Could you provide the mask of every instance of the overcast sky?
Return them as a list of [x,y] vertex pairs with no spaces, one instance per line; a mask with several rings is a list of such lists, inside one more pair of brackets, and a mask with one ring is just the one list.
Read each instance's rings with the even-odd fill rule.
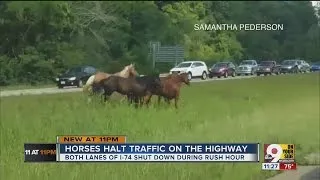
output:
[[314,5],[318,2],[320,2],[320,1],[311,1],[313,6],[316,6]]

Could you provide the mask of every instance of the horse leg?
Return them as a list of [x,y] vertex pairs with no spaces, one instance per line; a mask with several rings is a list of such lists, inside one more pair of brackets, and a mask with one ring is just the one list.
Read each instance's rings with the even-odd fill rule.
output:
[[129,104],[133,103],[132,102],[132,99],[129,93],[127,96],[128,105]]
[[102,99],[104,93],[96,92],[97,91],[94,91],[90,92],[90,94],[88,96],[90,103],[93,99],[94,101],[99,100],[100,97]]
[[162,96],[158,95],[158,105],[160,105],[161,97]]
[[109,101],[110,95],[111,97],[112,92],[108,91],[105,90],[103,96],[104,94],[104,101],[105,103],[108,99]]
[[[107,100],[107,93],[106,92],[100,97],[102,98],[103,96],[103,102],[106,102]],[[102,100],[102,99],[101,98],[101,100]]]
[[131,104],[136,102],[136,97],[133,95],[131,95]]
[[147,106],[149,105],[152,95],[153,94],[148,94],[144,97],[144,101]]
[[138,108],[139,102],[139,97],[138,96],[134,96],[135,108]]
[[99,92],[95,92],[94,95],[94,97],[97,99],[100,97],[101,102],[103,102],[107,100],[103,100],[107,98],[106,95],[107,97],[107,92],[105,91],[102,93],[98,91]]
[[[94,98],[97,93],[94,88],[96,86],[90,85],[86,86],[88,87],[83,87],[84,91],[84,93],[88,93],[88,101],[89,103],[93,100],[91,99]],[[89,90],[90,89],[92,90]]]
[[164,98],[168,105],[170,105],[170,99],[168,98]]
[[175,106],[176,110],[178,107],[177,102],[178,104],[179,96],[176,96],[175,99]]
[[83,92],[85,93],[89,92],[87,93],[92,93],[93,89],[92,90],[93,87],[92,86],[94,82],[95,78],[95,75],[93,75],[89,77],[86,83],[83,87]]
[[135,102],[135,97],[131,92],[129,95],[130,100],[129,101],[130,105],[131,104]]
[[91,88],[90,95],[95,96],[104,94],[104,88],[99,85],[100,84],[93,83],[91,86]]
[[96,91],[101,94],[103,94],[105,90],[103,88],[98,86],[97,88],[96,86]]
[[136,102],[136,98],[132,93],[130,96],[131,101],[130,99],[130,103],[132,104]]
[[104,102],[103,100],[104,103],[109,99],[108,94],[106,91],[104,94]]
[[139,95],[137,96],[138,100],[138,103],[140,107],[142,107],[144,103],[144,96],[143,95]]
[[94,97],[95,94],[92,92],[87,92],[89,93],[88,96],[87,102],[90,103],[91,102],[93,97]]
[[144,96],[143,96],[139,97],[140,108],[141,107],[142,107],[144,103]]

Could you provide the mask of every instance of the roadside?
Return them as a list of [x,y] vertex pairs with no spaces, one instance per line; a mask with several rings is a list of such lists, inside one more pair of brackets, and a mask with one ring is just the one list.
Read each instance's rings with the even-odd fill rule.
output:
[[268,179],[266,180],[319,180],[320,178],[320,157],[319,152],[309,153],[305,158],[305,159],[308,165],[309,163],[310,165],[299,166],[299,163],[297,166],[297,170],[291,171],[285,171],[275,176]]
[[[23,85],[25,84],[20,85],[16,85],[4,86],[0,86],[0,91],[4,91],[17,90],[29,90],[34,89],[51,88],[56,88],[56,85],[52,83],[53,84],[47,84],[33,85],[35,86],[31,85]],[[163,73],[165,74],[160,74],[160,77],[164,77],[168,75],[170,73]]]
[[39,85],[33,85],[35,86],[29,85],[18,85],[4,86],[0,86],[0,91],[15,90],[33,89],[49,88],[52,88],[57,86],[54,84],[41,84]]
[[[52,87],[46,88],[36,87],[32,89],[27,89],[9,90],[1,90],[0,93],[0,97],[12,96],[27,95],[47,94],[64,93],[74,92],[78,92],[82,91],[82,88],[66,87],[62,89],[58,89],[57,87]],[[225,78],[219,78],[221,79],[215,78],[205,80],[197,79],[192,79],[191,83],[206,82],[214,81],[229,80],[234,80],[241,79],[252,78],[256,76],[237,76],[239,77]]]
[[320,166],[297,166],[297,170],[293,171],[287,171],[279,174],[271,178],[267,179],[268,180],[319,180],[320,178]]
[[[29,86],[14,86],[3,89],[0,88],[0,97],[11,96],[27,95],[46,94],[64,93],[73,92],[78,92],[82,91],[82,88],[66,87],[62,89],[58,89],[54,84],[49,85]],[[234,80],[252,78],[263,78],[263,76],[258,76],[252,75],[254,76],[240,76],[225,78],[217,78],[215,77],[211,79],[211,78],[205,79],[207,80],[202,80],[198,78],[194,79],[191,80],[192,83],[204,82],[217,81],[230,80]],[[160,77],[167,76],[168,74],[169,73],[165,74],[160,74]]]
[[12,96],[29,95],[47,94],[65,93],[72,92],[79,92],[83,90],[80,88],[68,87],[61,89],[56,88],[58,87],[50,87],[48,88],[40,88],[28,89],[12,90],[0,91],[0,97]]
[[[5,91],[23,90],[25,90],[39,89],[56,88],[56,86],[53,82],[52,84],[47,84],[33,85],[35,86],[29,85],[20,85],[4,86],[0,86],[0,91],[6,92]],[[241,79],[253,77],[251,76],[238,76],[235,78],[232,79]],[[163,77],[164,77],[170,74],[168,73],[163,73],[158,76]],[[224,78],[219,79],[215,78],[214,79],[220,80],[224,80]],[[209,79],[208,79],[209,81],[211,80]]]

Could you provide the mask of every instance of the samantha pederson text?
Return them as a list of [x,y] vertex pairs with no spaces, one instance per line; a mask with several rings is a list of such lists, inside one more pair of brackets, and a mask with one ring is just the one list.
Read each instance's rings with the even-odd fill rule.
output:
[[280,31],[284,30],[284,25],[282,24],[194,24],[194,30],[211,31],[224,31],[229,30],[233,31],[237,30],[252,31]]
[[259,144],[60,144],[59,151],[61,154],[66,153],[64,154],[77,153],[85,153],[83,154],[90,153],[194,153],[219,153],[223,154],[224,153],[234,153],[232,154],[241,153],[247,153],[256,154],[259,150]]

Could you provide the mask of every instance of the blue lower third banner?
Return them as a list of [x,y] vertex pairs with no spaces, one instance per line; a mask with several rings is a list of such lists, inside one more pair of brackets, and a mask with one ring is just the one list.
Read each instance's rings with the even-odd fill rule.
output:
[[59,144],[58,147],[59,150],[58,154],[57,161],[82,162],[259,162],[259,143],[254,144]]

